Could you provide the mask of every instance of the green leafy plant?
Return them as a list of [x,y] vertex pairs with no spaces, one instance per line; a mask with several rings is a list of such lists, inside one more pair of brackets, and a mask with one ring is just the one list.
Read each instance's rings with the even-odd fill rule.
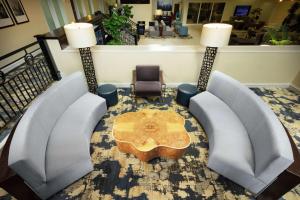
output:
[[288,45],[292,44],[292,41],[291,41],[289,36],[287,27],[286,26],[282,26],[279,28],[267,28],[267,32],[266,39],[264,40],[268,41],[266,42],[272,45]]
[[122,45],[123,43],[122,39],[121,38],[121,31],[131,26],[129,22],[129,19],[133,17],[131,10],[132,10],[132,6],[125,5],[121,7],[121,8],[113,10],[109,18],[104,20],[103,23],[104,28],[105,30],[112,38],[113,39],[108,42],[109,45]]
[[122,15],[126,16],[128,19],[133,18],[132,10],[133,6],[125,5],[123,6],[122,7],[122,11],[123,9],[122,13],[123,11]]
[[295,2],[288,11],[289,12],[288,14],[283,21],[282,24],[286,26],[289,32],[300,32],[300,4],[299,2]]
[[258,22],[259,19],[261,14],[262,10],[261,8],[254,8],[256,9],[252,9],[250,13],[250,17],[252,21],[257,22]]
[[111,40],[110,41],[108,44],[115,45],[119,45],[123,44],[121,39],[121,35],[120,33],[122,29],[126,24],[128,18],[126,16],[120,15],[116,12],[112,12],[112,14],[109,18],[104,20],[103,23],[105,31],[109,34],[110,34],[113,39]]
[[260,16],[262,11],[262,9],[260,8],[255,8],[251,10],[250,14],[256,16]]

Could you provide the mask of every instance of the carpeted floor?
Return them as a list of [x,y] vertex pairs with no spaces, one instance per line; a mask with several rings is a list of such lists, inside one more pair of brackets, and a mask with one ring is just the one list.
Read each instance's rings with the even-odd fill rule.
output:
[[[174,100],[176,92],[172,89],[167,89],[167,94],[162,104],[158,99],[140,99],[136,102],[131,99],[128,89],[119,89],[119,104],[110,108],[108,112],[97,126],[91,140],[91,155],[94,165],[94,171],[90,173],[51,198],[52,200],[73,199],[131,199],[140,200],[149,199],[153,200],[176,199],[251,199],[250,193],[246,192],[243,188],[238,185],[207,168],[208,148],[208,143],[207,138],[203,130],[199,124],[184,107],[178,105]],[[111,135],[111,133],[114,117],[122,113],[138,110],[142,108],[146,108],[166,110],[174,110],[185,118],[186,122],[185,126],[192,139],[192,143],[183,157],[177,160],[172,160],[161,158],[157,158],[147,163],[141,162],[132,155],[122,153],[118,151]],[[286,89],[257,89],[252,89],[267,102],[280,119],[289,130],[300,150],[300,96]],[[289,200],[300,199],[300,186],[285,195],[282,199]],[[11,197],[0,190],[0,199],[11,199]]]

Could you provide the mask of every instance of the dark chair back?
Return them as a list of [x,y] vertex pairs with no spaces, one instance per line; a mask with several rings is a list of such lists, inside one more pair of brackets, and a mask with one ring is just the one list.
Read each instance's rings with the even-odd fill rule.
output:
[[139,81],[159,81],[159,70],[160,72],[159,66],[136,66],[136,80]]
[[155,22],[151,21],[149,21],[149,26],[155,26]]

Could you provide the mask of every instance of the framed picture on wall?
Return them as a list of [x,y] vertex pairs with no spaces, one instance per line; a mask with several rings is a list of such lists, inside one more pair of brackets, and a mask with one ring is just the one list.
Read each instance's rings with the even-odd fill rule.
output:
[[170,0],[157,0],[157,9],[160,9],[164,11],[172,11],[172,4],[173,6],[172,2],[174,1]]
[[11,17],[9,13],[7,8],[4,3],[3,0],[0,0],[0,28],[4,28],[6,27],[13,26],[14,24],[14,22]]
[[29,20],[26,13],[21,1],[22,0],[5,0],[17,24],[26,23],[24,22],[29,22]]

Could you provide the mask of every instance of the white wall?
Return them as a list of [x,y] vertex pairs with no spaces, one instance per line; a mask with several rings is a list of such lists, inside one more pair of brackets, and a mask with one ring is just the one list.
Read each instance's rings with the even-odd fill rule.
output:
[[285,17],[286,17],[288,13],[288,9],[291,7],[294,2],[286,1],[282,1],[284,2],[276,3],[275,8],[272,12],[269,18],[268,24],[273,25],[280,25],[283,21]]
[[[130,83],[132,78],[132,70],[139,64],[158,64],[164,72],[164,77],[167,84],[174,85],[184,82],[195,83],[197,80],[204,53],[204,48],[199,46],[166,46],[152,45],[140,46],[97,46],[92,48],[92,51],[97,77],[100,83],[106,82],[121,85]],[[292,82],[300,68],[300,46],[288,46],[284,47],[274,46],[261,47],[257,46],[230,46],[220,49],[215,61],[214,68],[232,76],[244,83],[252,85],[282,85],[287,86]],[[82,70],[82,66],[78,50],[69,48],[61,50],[57,40],[48,40],[48,44],[59,69],[62,73],[66,75],[78,70]]]
[[295,78],[292,82],[292,86],[298,90],[299,92],[300,90],[300,68]]
[[29,19],[29,22],[24,23],[4,28],[0,30],[0,54],[1,56],[12,51],[22,47],[26,45],[36,41],[33,35],[42,34],[48,32],[49,30],[40,2],[36,0],[23,0],[22,2],[27,15]]
[[153,20],[153,9],[152,0],[150,0],[150,3],[148,4],[128,4],[128,5],[133,7],[132,10],[133,17],[132,20],[137,23],[137,21],[145,21],[146,23],[146,27],[150,23],[148,22]]

